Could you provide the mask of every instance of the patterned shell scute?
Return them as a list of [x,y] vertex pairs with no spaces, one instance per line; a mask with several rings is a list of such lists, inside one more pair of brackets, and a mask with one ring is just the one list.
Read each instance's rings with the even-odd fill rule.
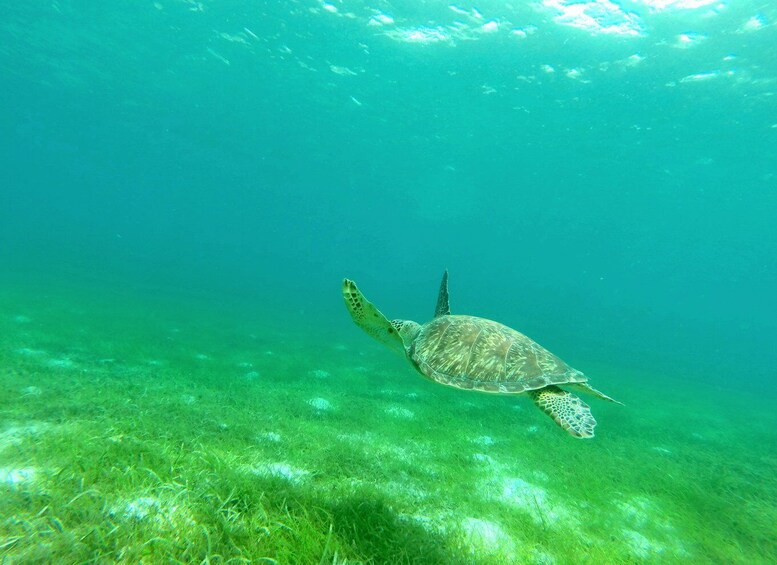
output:
[[587,380],[583,374],[567,365],[557,357],[523,334],[494,321],[471,316],[450,315],[437,318],[424,325],[412,345],[410,352],[411,359],[423,374],[437,382],[458,388],[497,393],[514,394],[536,389],[552,384],[583,382]]

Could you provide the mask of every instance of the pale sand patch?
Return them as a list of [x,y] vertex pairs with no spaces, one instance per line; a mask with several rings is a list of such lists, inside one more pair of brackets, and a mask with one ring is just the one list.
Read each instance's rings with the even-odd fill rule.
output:
[[433,451],[429,446],[416,440],[408,440],[399,445],[389,442],[373,432],[367,431],[359,433],[341,433],[336,436],[338,440],[352,445],[361,448],[365,453],[376,457],[380,457],[387,454],[399,459],[416,464],[422,464],[423,460],[427,459],[432,455]]
[[113,506],[109,511],[112,516],[130,521],[151,521],[161,524],[165,524],[174,528],[186,525],[194,525],[195,521],[190,510],[175,502],[154,496],[142,496],[132,499],[122,500]]
[[654,540],[649,539],[637,531],[628,529],[625,529],[621,531],[632,554],[639,559],[646,559],[659,556],[666,550],[665,546]]
[[70,369],[75,367],[75,363],[70,359],[66,357],[55,359],[49,359],[46,363],[47,366],[51,368],[62,369]]
[[473,443],[482,446],[492,446],[497,442],[492,437],[483,435],[485,436],[480,436],[475,438],[470,441]]
[[24,468],[10,468],[4,467],[0,469],[0,485],[5,485],[14,488],[24,484],[33,482],[37,473],[36,469],[30,467]]
[[[644,496],[636,496],[627,500],[619,502],[617,506],[621,513],[620,523],[627,526],[622,531],[627,544],[634,556],[642,559],[668,552],[681,557],[687,558],[689,553],[682,540],[677,537],[676,530],[671,521],[661,509],[656,502]],[[660,540],[649,537],[644,531],[651,527],[654,533],[658,528]]]
[[400,406],[393,405],[386,408],[384,411],[387,414],[398,419],[410,420],[415,418],[415,413],[410,410]]
[[25,424],[12,424],[0,430],[0,451],[10,446],[14,446],[22,444],[26,439],[34,439],[52,427],[49,423],[32,421]]
[[490,467],[497,467],[498,465],[495,459],[488,455],[480,453],[476,453],[472,455],[472,459],[477,462],[484,464]]
[[493,555],[499,555],[508,562],[515,562],[516,558],[516,545],[511,538],[504,530],[501,525],[495,522],[471,517],[468,517],[461,521],[461,528],[464,533],[464,537],[471,549],[472,554],[479,554],[484,552]]
[[16,353],[25,356],[34,357],[46,355],[46,351],[42,350],[24,347],[17,350],[16,349]]
[[274,462],[261,464],[250,468],[250,471],[254,474],[267,477],[281,478],[291,483],[297,484],[303,481],[310,473],[309,471],[296,467],[284,462]]
[[432,515],[417,513],[412,514],[402,513],[398,514],[398,518],[403,521],[412,523],[421,527],[425,530],[432,533],[445,533],[449,531],[450,525],[455,522],[452,513],[448,512],[440,512]]
[[508,504],[519,507],[529,514],[536,523],[544,525],[551,524],[563,524],[574,527],[578,521],[571,511],[558,501],[552,499],[545,489],[518,477],[507,477],[496,481],[495,485],[492,481],[491,492],[499,499]]
[[331,402],[324,398],[318,397],[319,398],[314,398],[307,401],[307,404],[314,408],[316,410],[320,412],[330,411],[334,408]]
[[622,514],[624,521],[633,527],[639,528],[646,525],[650,521],[654,521],[657,513],[659,514],[658,510],[653,502],[647,498],[638,496],[618,503],[618,507]]
[[338,440],[348,443],[354,444],[367,443],[371,444],[378,438],[374,432],[366,431],[365,432],[353,433],[341,433],[336,436]]
[[375,484],[377,488],[384,493],[394,499],[406,499],[412,502],[419,501],[428,498],[428,494],[417,482],[406,479],[400,481],[389,481]]
[[261,442],[277,443],[281,442],[281,435],[275,432],[270,431],[261,433],[256,436],[257,440]]

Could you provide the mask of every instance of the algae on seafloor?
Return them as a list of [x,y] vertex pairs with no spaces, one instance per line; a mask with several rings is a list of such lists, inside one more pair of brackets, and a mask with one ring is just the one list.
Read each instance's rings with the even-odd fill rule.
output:
[[750,419],[750,409],[768,400],[666,380],[656,386],[615,367],[597,377],[626,402],[626,408],[602,405],[600,434],[591,442],[573,441],[521,398],[492,397],[436,387],[366,340],[323,340],[303,329],[280,332],[272,320],[248,320],[236,314],[218,318],[210,310],[182,305],[162,312],[136,297],[96,304],[65,293],[43,303],[20,291],[4,296],[0,311],[0,552],[13,562],[138,561],[232,561],[291,563],[494,563],[771,562],[777,557],[772,528],[777,518],[774,443],[775,416]]

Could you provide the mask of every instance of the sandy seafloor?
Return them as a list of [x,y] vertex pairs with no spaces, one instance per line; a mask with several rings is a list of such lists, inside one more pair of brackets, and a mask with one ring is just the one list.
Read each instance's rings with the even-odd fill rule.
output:
[[6,563],[80,562],[429,563],[764,563],[776,561],[777,493],[775,447],[777,417],[759,391],[706,387],[686,375],[652,374],[648,368],[597,366],[587,371],[597,386],[627,404],[623,407],[588,399],[599,422],[595,440],[570,439],[524,397],[497,397],[447,389],[424,380],[400,359],[367,339],[358,329],[339,335],[327,329],[326,319],[306,327],[286,328],[233,311],[219,312],[197,300],[172,302],[73,290],[32,291],[8,287],[0,295],[0,549]]

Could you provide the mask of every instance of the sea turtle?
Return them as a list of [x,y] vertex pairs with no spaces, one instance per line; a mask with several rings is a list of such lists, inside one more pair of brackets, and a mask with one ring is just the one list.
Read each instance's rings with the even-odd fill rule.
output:
[[584,374],[568,365],[525,335],[495,321],[468,315],[450,315],[447,269],[442,278],[434,318],[423,325],[407,320],[389,320],[365,298],[352,280],[343,280],[343,298],[354,322],[368,334],[401,355],[405,356],[420,373],[434,382],[462,389],[501,394],[528,394],[536,405],[572,436],[579,438],[593,438],[596,422],[587,404],[561,386],[575,389],[608,401],[620,403],[590,386]]

